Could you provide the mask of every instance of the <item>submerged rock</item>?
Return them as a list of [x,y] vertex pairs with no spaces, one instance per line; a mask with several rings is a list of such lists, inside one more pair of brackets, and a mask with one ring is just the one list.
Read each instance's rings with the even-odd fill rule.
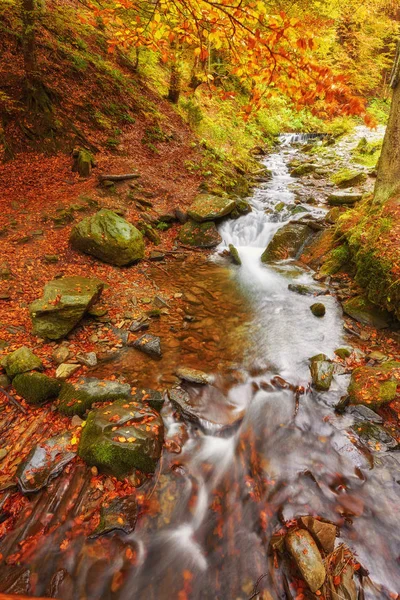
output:
[[394,400],[396,396],[397,390],[400,380],[400,362],[390,361],[377,366],[372,367],[368,366],[364,366],[353,370],[349,387],[348,392],[351,404],[363,404],[373,408],[377,408]]
[[296,284],[289,284],[288,289],[293,292],[303,295],[315,296],[324,295],[328,292],[327,288],[323,286],[314,285]]
[[29,404],[40,405],[48,401],[57,397],[61,389],[61,383],[56,379],[37,372],[29,372],[17,375],[13,381],[13,385],[18,395],[25,399]]
[[286,547],[293,558],[303,578],[306,582],[312,592],[316,592],[324,584],[326,577],[326,572],[324,564],[316,543],[311,535],[307,530],[297,529],[288,533],[285,539]]
[[381,329],[388,327],[390,320],[390,315],[386,311],[382,310],[368,300],[360,296],[357,296],[344,302],[342,306],[345,313],[357,321],[363,324],[372,326]]
[[125,384],[114,381],[101,380],[96,378],[82,378],[74,383],[63,383],[59,398],[60,402],[58,408],[60,412],[68,416],[77,415],[82,415],[96,402],[102,402],[127,398],[130,396],[131,389],[129,384]]
[[265,263],[272,261],[283,260],[297,257],[306,242],[313,233],[313,232],[307,225],[299,223],[288,223],[279,229],[270,242],[261,257],[261,261]]
[[320,303],[315,303],[309,307],[313,315],[317,317],[322,317],[324,316],[326,312],[326,308],[324,304]]
[[128,496],[122,498],[118,497],[105,504],[102,505],[100,512],[100,521],[98,526],[90,537],[92,538],[112,532],[117,531],[121,531],[127,534],[131,533],[135,528],[137,520],[138,512],[136,500],[133,496]]
[[235,202],[233,199],[225,197],[221,197],[208,194],[201,194],[196,197],[194,202],[187,211],[189,216],[194,220],[198,222],[211,221],[221,218],[229,214],[235,207]]
[[215,379],[213,375],[210,375],[200,370],[183,367],[181,367],[176,370],[176,374],[179,378],[188,382],[193,383],[204,385],[213,383]]
[[117,266],[121,266],[130,264],[144,258],[144,252],[145,248],[142,234],[130,223],[112,211],[107,209],[102,209],[93,216],[85,218],[72,229],[70,240],[72,246],[76,249],[96,257],[103,261]]
[[44,288],[43,297],[33,302],[29,308],[32,321],[34,334],[46,338],[57,340],[68,334],[79,322],[90,307],[97,302],[103,289],[104,285],[100,280],[77,276],[56,279],[48,283]]
[[20,488],[23,493],[29,493],[38,491],[47,485],[50,480],[59,475],[65,466],[75,457],[76,453],[71,450],[71,433],[63,433],[39,444],[33,448],[26,459],[18,468],[16,475],[17,481]]
[[79,456],[89,465],[98,467],[101,471],[115,476],[122,479],[130,475],[137,469],[147,473],[154,472],[161,454],[164,435],[164,429],[163,422],[159,414],[149,407],[131,399],[122,399],[116,401],[112,404],[90,412],[81,436],[78,452]]
[[13,352],[7,355],[2,359],[0,364],[6,371],[8,377],[12,378],[19,374],[35,370],[42,370],[42,362],[27,346],[22,346]]
[[382,425],[369,422],[356,421],[352,427],[353,431],[374,450],[383,451],[391,448],[395,448],[399,445],[397,441]]
[[320,354],[315,356],[310,359],[310,369],[313,385],[317,390],[322,391],[328,391],[331,385],[333,379],[334,371],[334,364],[329,360],[327,356],[323,354]]
[[202,248],[212,248],[221,243],[222,239],[218,231],[214,222],[208,222],[200,223],[190,220],[182,227],[179,236],[180,243],[186,246]]

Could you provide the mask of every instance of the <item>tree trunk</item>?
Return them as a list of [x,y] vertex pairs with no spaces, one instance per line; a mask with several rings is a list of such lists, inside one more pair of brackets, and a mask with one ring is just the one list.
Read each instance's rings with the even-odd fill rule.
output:
[[171,66],[170,83],[168,95],[168,100],[176,105],[178,103],[180,94],[180,78],[181,80],[179,68],[175,63]]
[[374,203],[382,203],[396,195],[400,195],[400,41],[398,41],[396,56],[391,76],[390,85],[393,90],[393,94],[389,118],[383,144],[381,155],[379,160],[377,178],[375,187],[374,198]]

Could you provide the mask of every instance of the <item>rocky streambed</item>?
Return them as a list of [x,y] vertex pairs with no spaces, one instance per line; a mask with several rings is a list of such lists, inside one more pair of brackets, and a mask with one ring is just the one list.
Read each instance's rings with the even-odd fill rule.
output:
[[[247,204],[200,196],[190,209],[178,236],[183,247],[219,247],[208,257],[193,251],[150,270],[149,275],[157,290],[169,283],[169,295],[157,293],[146,315],[133,307],[128,330],[119,322],[119,351],[100,361],[88,353],[71,365],[62,344],[54,351],[61,370],[55,378],[42,374],[43,362],[27,347],[6,355],[3,365],[16,393],[30,405],[24,413],[4,401],[0,424],[3,439],[1,484],[0,592],[64,598],[228,599],[329,598],[396,598],[400,586],[398,563],[400,534],[396,511],[399,502],[398,335],[391,315],[375,309],[351,280],[345,259],[331,242],[332,206],[339,212],[354,205],[374,184],[370,165],[348,166],[349,158],[371,149],[375,137],[359,129],[354,136],[332,146],[330,139],[282,137],[280,147],[264,159],[258,186]],[[41,335],[64,335],[88,312],[98,319],[104,318],[97,304],[101,283],[81,278],[48,287],[30,310]],[[101,235],[103,217],[115,223],[114,215],[99,213],[73,233],[80,250],[99,256],[100,242],[82,242],[81,237]],[[136,229],[126,228],[133,247],[126,249],[127,261],[144,251]],[[84,373],[74,376],[73,366],[85,365]]]

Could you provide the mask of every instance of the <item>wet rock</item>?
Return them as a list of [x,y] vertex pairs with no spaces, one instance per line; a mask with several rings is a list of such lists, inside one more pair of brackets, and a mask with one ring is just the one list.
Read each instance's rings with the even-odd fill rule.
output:
[[137,521],[138,512],[135,498],[131,496],[121,498],[116,498],[107,503],[102,505],[100,513],[100,521],[98,526],[90,537],[92,538],[112,532],[117,531],[121,531],[127,534],[131,533],[134,529]]
[[58,365],[67,361],[70,356],[70,352],[68,348],[65,346],[60,346],[53,351],[52,356],[52,360]]
[[400,362],[393,361],[389,361],[378,366],[364,366],[353,370],[349,387],[348,392],[351,404],[363,404],[373,408],[377,408],[392,401],[396,398],[397,387],[400,381]]
[[230,215],[231,218],[238,218],[242,215],[248,214],[248,213],[252,212],[252,208],[249,202],[245,200],[241,199],[235,201],[235,206]]
[[243,419],[244,411],[238,411],[236,406],[230,405],[228,399],[216,388],[210,385],[182,386],[184,385],[169,389],[168,394],[171,402],[182,416],[184,419],[194,423],[207,433],[213,434],[218,431],[231,427],[238,423]]
[[131,343],[129,345],[138,350],[148,355],[153,358],[162,358],[161,342],[160,338],[156,336],[149,334],[144,334],[139,338],[135,340]]
[[288,533],[285,539],[286,547],[293,558],[303,578],[312,592],[316,592],[324,584],[326,576],[326,572],[321,555],[314,540],[309,532],[301,529],[297,529]]
[[343,360],[347,358],[351,355],[352,351],[352,349],[351,348],[341,347],[343,348],[339,348],[334,351],[335,355],[336,355]]
[[313,172],[317,169],[317,165],[310,163],[303,163],[291,169],[290,174],[294,177],[300,177],[309,174]]
[[315,356],[310,359],[310,369],[313,385],[317,390],[322,391],[328,391],[331,385],[333,379],[334,371],[334,364],[324,354],[320,354]]
[[229,244],[229,252],[233,263],[240,266],[242,264],[241,261],[238,251],[234,245],[233,244]]
[[362,200],[362,193],[341,192],[337,192],[329,195],[327,199],[328,204],[332,206],[353,205],[358,201]]
[[316,296],[323,295],[327,293],[327,288],[321,285],[316,285],[294,284],[289,284],[288,289],[293,292],[303,295]]
[[356,421],[352,427],[353,431],[365,442],[373,449],[380,451],[383,451],[388,449],[398,447],[398,442],[382,425],[369,422]]
[[93,367],[97,365],[97,356],[95,352],[89,352],[87,353],[79,353],[76,357],[76,358],[79,363],[84,365],[88,367]]
[[57,367],[56,372],[55,374],[57,379],[61,380],[65,380],[72,376],[76,371],[80,369],[80,365],[78,364],[66,363],[62,363]]
[[355,406],[349,406],[348,412],[356,417],[356,418],[373,423],[377,423],[379,424],[383,423],[383,418],[371,409],[366,406],[362,405],[357,405]]
[[142,331],[149,329],[149,323],[147,319],[147,317],[143,317],[132,322],[129,328],[129,331],[133,332],[137,332]]
[[13,352],[5,356],[0,363],[3,368],[5,368],[7,376],[12,378],[19,374],[35,370],[42,370],[42,362],[27,346],[22,346]]
[[390,320],[390,314],[380,309],[369,301],[361,296],[358,296],[345,301],[342,305],[344,312],[357,321],[363,324],[372,326],[380,329],[388,327]]
[[130,223],[110,210],[106,209],[102,209],[93,216],[84,219],[74,227],[71,233],[70,242],[74,248],[81,251],[94,256],[105,262],[118,266],[128,265],[143,258],[145,249],[142,234]]
[[320,545],[326,554],[330,554],[334,549],[337,531],[337,527],[333,524],[324,522],[310,516],[304,516],[306,517],[301,517],[299,521],[306,527]]
[[300,253],[304,245],[313,233],[311,229],[306,225],[298,223],[288,223],[278,230],[262,255],[261,260],[263,263],[297,257]]
[[196,197],[194,202],[188,210],[188,214],[193,220],[198,222],[211,221],[221,218],[229,214],[235,208],[235,201],[231,198],[216,196],[208,194],[201,194]]
[[199,223],[191,220],[182,226],[179,236],[179,240],[182,245],[191,247],[206,248],[204,249],[216,247],[222,240],[214,222],[209,222]]
[[47,284],[44,289],[43,297],[33,302],[29,308],[32,321],[34,334],[44,338],[56,340],[65,336],[76,326],[90,307],[97,302],[103,289],[104,285],[100,280],[76,276],[56,279]]
[[313,315],[317,317],[322,317],[325,315],[326,311],[325,305],[321,303],[315,303],[309,307]]
[[365,182],[368,176],[363,172],[347,169],[345,169],[335,174],[331,177],[331,181],[336,185],[341,188],[348,188]]
[[38,491],[47,485],[49,481],[60,474],[65,466],[75,457],[76,453],[71,450],[71,434],[66,433],[50,438],[50,439],[35,446],[29,454],[27,458],[18,468],[16,475],[17,481],[20,488],[23,493],[29,493]]
[[156,390],[148,388],[138,388],[134,395],[133,393],[131,398],[138,402],[142,403],[147,404],[158,412],[160,412],[164,404],[165,399],[162,393]]
[[19,396],[25,399],[29,404],[38,405],[44,404],[46,402],[57,397],[61,389],[61,384],[57,379],[47,376],[41,373],[33,372],[18,374],[13,381],[13,386]]
[[102,402],[129,398],[131,390],[129,384],[124,384],[114,381],[101,380],[96,378],[82,378],[76,382],[63,384],[59,398],[60,402],[58,407],[59,411],[66,415],[71,416],[76,414],[81,416],[96,402]]
[[178,377],[183,380],[188,382],[193,383],[204,385],[215,383],[214,382],[215,379],[213,375],[210,375],[200,370],[183,367],[179,367],[175,372]]
[[154,472],[161,454],[164,434],[164,428],[162,419],[154,410],[145,405],[129,399],[121,399],[103,408],[90,411],[80,439],[78,454],[89,465],[98,467],[101,471],[115,476],[119,478],[125,478],[138,469],[146,473]]

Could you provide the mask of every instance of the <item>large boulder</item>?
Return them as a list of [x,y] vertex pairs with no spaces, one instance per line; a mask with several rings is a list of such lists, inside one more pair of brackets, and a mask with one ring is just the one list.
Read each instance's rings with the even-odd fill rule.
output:
[[1,361],[1,365],[6,371],[8,377],[12,378],[22,373],[23,373],[35,370],[40,370],[42,367],[42,362],[28,347],[23,346],[4,357]]
[[397,394],[397,388],[400,383],[400,362],[393,361],[389,361],[377,366],[365,366],[354,369],[352,373],[350,384],[348,389],[348,393],[350,400],[350,404],[361,404],[366,405],[371,408],[377,408],[394,400]]
[[291,258],[296,258],[301,251],[304,245],[313,233],[312,229],[305,224],[299,223],[288,223],[280,228],[276,233],[261,256],[261,261],[265,263],[280,260]]
[[142,234],[130,223],[112,211],[107,209],[102,209],[93,216],[85,218],[72,229],[70,240],[72,246],[76,249],[96,257],[105,262],[118,266],[128,265],[143,258],[145,249],[143,238]]
[[67,277],[53,280],[45,286],[42,298],[35,301],[29,307],[34,333],[41,337],[57,340],[67,335],[78,323],[86,312],[99,298],[104,286],[102,282],[96,279],[77,276],[75,277]]
[[60,412],[68,416],[77,415],[82,415],[96,402],[102,402],[120,399],[127,399],[130,395],[131,389],[129,384],[124,384],[114,381],[101,380],[96,378],[82,378],[74,383],[64,383],[59,397],[60,402],[58,408]]
[[27,372],[16,376],[13,381],[13,386],[18,394],[30,404],[36,405],[40,405],[52,399],[57,397],[61,389],[61,383],[56,379],[37,372]]
[[367,177],[366,173],[360,171],[348,169],[345,169],[334,174],[331,178],[332,183],[336,185],[341,188],[347,188],[364,183],[366,181]]
[[363,324],[372,326],[378,329],[382,329],[389,326],[390,316],[388,312],[381,309],[366,299],[360,296],[357,296],[344,302],[342,306],[345,313],[357,321]]
[[235,207],[235,200],[229,198],[206,194],[201,194],[196,197],[194,202],[188,210],[188,215],[194,220],[198,222],[211,221],[221,218],[229,214]]
[[190,219],[185,225],[183,225],[180,231],[179,242],[185,246],[201,248],[205,249],[214,247],[221,243],[222,239],[218,231],[214,222],[210,222],[198,223]]
[[327,356],[323,354],[320,354],[315,356],[310,359],[310,369],[313,385],[313,387],[319,391],[328,391],[331,385],[333,379],[334,371],[334,364],[329,360]]
[[98,467],[101,471],[121,478],[127,477],[137,469],[147,473],[154,472],[161,454],[164,435],[164,429],[162,417],[148,406],[134,400],[117,400],[112,404],[90,412],[81,436],[78,452],[79,456],[90,465]]

